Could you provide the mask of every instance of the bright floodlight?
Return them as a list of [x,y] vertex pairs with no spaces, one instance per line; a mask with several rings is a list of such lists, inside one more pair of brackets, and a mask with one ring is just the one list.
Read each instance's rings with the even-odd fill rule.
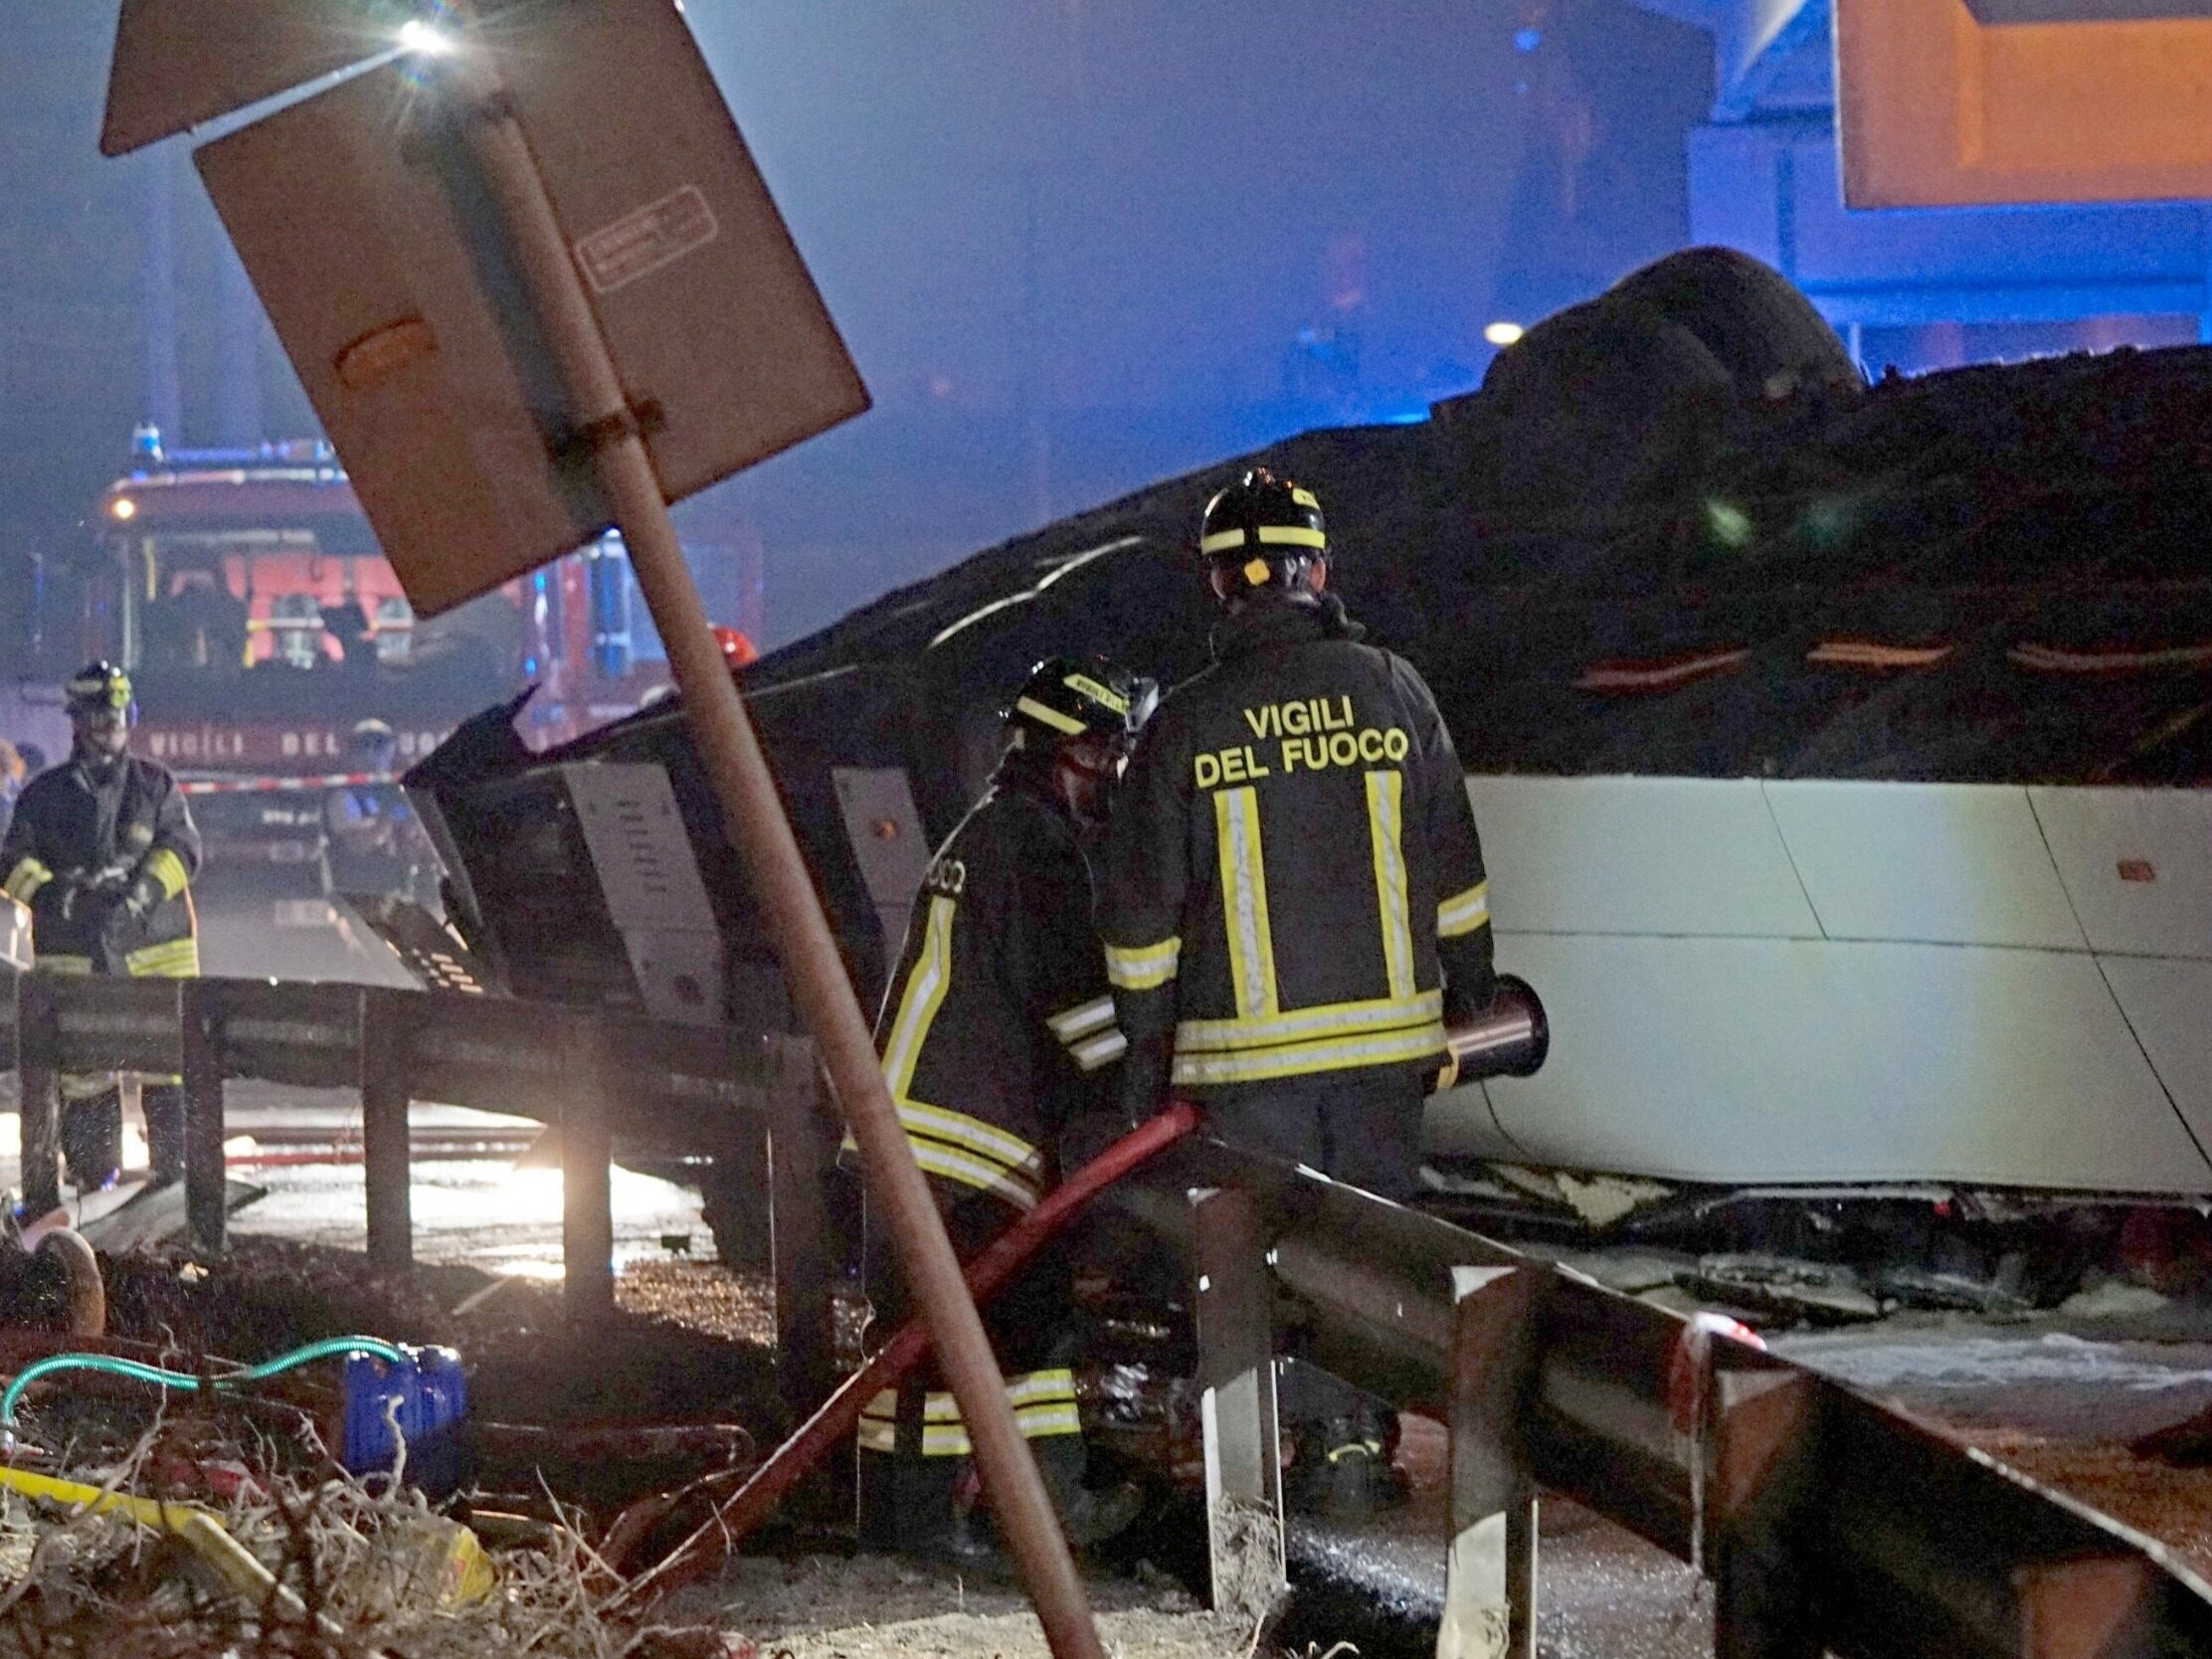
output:
[[109,510],[112,516],[118,520],[127,520],[134,516],[137,510],[136,503],[128,497],[118,497],[111,502]]
[[398,35],[398,43],[403,50],[427,56],[443,56],[454,52],[456,43],[450,35],[430,23],[417,19],[403,24]]
[[1521,324],[1508,320],[1500,320],[1489,323],[1483,331],[1484,338],[1491,344],[1501,347],[1510,346],[1523,337],[1525,331]]

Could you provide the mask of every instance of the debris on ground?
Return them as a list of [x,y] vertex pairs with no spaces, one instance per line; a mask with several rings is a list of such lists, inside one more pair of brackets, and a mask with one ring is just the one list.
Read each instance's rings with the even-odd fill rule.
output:
[[[600,1617],[600,1598],[588,1580],[591,1559],[573,1532],[547,1531],[539,1548],[486,1555],[475,1534],[404,1488],[380,1492],[345,1478],[308,1482],[265,1467],[213,1521],[265,1575],[266,1592],[244,1594],[236,1572],[212,1573],[206,1553],[182,1547],[175,1528],[151,1530],[130,1514],[9,1493],[0,1500],[0,1654],[55,1659],[240,1654],[334,1655],[385,1651],[419,1659],[483,1659],[528,1653],[550,1659],[613,1659],[629,1650],[635,1633]],[[122,1466],[75,1471],[104,1492],[159,1486],[149,1475],[158,1436],[149,1436]]]

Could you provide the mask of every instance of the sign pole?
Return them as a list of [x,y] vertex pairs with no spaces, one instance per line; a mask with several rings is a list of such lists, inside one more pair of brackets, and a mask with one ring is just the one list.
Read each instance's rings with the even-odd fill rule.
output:
[[465,35],[446,69],[469,152],[490,195],[579,426],[574,439],[590,446],[596,472],[669,659],[704,766],[770,927],[773,942],[859,1149],[870,1190],[885,1213],[900,1260],[962,1413],[986,1491],[1056,1659],[1104,1659],[1086,1594],[1032,1456],[1018,1430],[998,1366],[942,1222],[888,1094],[873,1043],[758,741],[685,562],[657,477],[525,138],[488,65],[471,60],[476,49]]

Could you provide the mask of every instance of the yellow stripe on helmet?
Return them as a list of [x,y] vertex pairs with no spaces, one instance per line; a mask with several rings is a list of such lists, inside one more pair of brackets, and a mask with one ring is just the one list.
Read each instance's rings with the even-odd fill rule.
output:
[[1014,705],[1016,711],[1032,718],[1053,729],[1069,735],[1080,735],[1086,729],[1083,723],[1024,695],[1017,699]]

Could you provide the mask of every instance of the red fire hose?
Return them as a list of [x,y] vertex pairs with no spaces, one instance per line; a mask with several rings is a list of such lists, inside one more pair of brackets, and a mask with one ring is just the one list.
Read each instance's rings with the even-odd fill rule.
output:
[[[714,1570],[807,1473],[854,1429],[866,1403],[883,1389],[896,1386],[930,1349],[929,1333],[921,1318],[908,1321],[749,1477],[740,1489],[655,1567],[631,1582],[619,1600],[642,1606]],[[1098,1194],[1197,1129],[1202,1119],[1198,1107],[1180,1101],[1116,1142],[1059,1185],[971,1261],[963,1271],[971,1296],[981,1306]]]

